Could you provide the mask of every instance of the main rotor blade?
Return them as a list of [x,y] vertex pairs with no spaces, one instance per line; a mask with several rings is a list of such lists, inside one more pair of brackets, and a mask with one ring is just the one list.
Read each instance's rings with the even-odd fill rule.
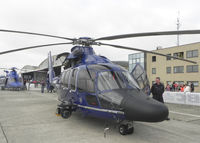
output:
[[9,69],[7,68],[0,68],[1,69]]
[[61,45],[73,44],[73,42],[70,42],[66,43],[55,43],[49,44],[39,45],[27,47],[15,49],[6,51],[0,52],[0,56],[1,55],[14,52],[25,50],[37,48],[46,47],[52,46]]
[[64,37],[58,36],[46,34],[36,33],[30,32],[20,31],[10,30],[4,29],[0,29],[0,32],[14,33],[23,34],[33,35],[42,36],[55,38],[69,40],[73,41],[75,39]]
[[120,39],[129,38],[138,37],[153,36],[169,35],[175,35],[190,34],[200,34],[200,30],[184,30],[180,31],[168,31],[158,32],[154,32],[138,33],[128,34],[118,35],[103,37],[96,39],[95,40],[95,41],[100,40],[113,40]]
[[100,45],[111,46],[115,48],[124,49],[136,51],[141,51],[142,52],[149,53],[161,56],[168,57],[183,61],[195,64],[198,64],[196,62],[189,60],[177,57],[163,54],[151,51],[149,51],[141,49],[129,47],[117,45],[110,44],[100,43]]

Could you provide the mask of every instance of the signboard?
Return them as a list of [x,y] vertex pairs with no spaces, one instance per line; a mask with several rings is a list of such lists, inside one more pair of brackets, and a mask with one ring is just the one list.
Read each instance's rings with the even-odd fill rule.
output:
[[165,102],[168,103],[183,104],[189,105],[193,105],[200,106],[200,93],[183,92],[164,92],[163,97]]

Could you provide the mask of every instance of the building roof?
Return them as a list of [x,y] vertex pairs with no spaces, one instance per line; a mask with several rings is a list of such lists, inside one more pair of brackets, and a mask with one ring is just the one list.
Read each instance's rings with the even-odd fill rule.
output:
[[[22,68],[21,72],[24,73],[30,72],[39,71],[43,70],[48,69],[48,58],[46,58],[46,59],[42,61],[39,65],[40,66],[35,66],[27,65]],[[55,56],[52,56],[52,60],[53,66],[54,67],[62,66],[62,62],[64,61],[65,57],[62,57],[56,60],[57,55],[53,55]]]
[[174,48],[178,48],[179,46],[179,48],[184,46],[188,46],[198,44],[200,44],[200,42],[196,42],[192,43],[184,44],[178,46],[174,46],[162,48],[156,49],[151,51],[157,51],[169,49]]

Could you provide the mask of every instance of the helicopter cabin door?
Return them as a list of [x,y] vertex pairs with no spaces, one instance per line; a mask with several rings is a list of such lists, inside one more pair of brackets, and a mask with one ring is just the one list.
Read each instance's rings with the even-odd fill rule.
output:
[[144,93],[145,91],[145,94],[149,95],[150,91],[150,86],[148,78],[146,72],[143,67],[139,64],[136,64],[136,65],[132,71],[131,74],[138,84],[140,88],[141,88]]
[[95,81],[96,73],[93,71],[87,68],[85,69],[80,69],[78,75],[77,85],[77,89],[79,93],[79,96],[80,104],[90,106],[97,107],[99,106],[97,97],[95,93],[96,92],[95,89]]

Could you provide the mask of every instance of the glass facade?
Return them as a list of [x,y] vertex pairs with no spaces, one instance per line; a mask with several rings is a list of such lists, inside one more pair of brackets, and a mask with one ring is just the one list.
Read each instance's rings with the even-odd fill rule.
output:
[[131,72],[134,68],[136,64],[140,64],[145,70],[145,54],[143,53],[136,53],[132,54],[129,54],[128,58],[129,64],[129,72]]

